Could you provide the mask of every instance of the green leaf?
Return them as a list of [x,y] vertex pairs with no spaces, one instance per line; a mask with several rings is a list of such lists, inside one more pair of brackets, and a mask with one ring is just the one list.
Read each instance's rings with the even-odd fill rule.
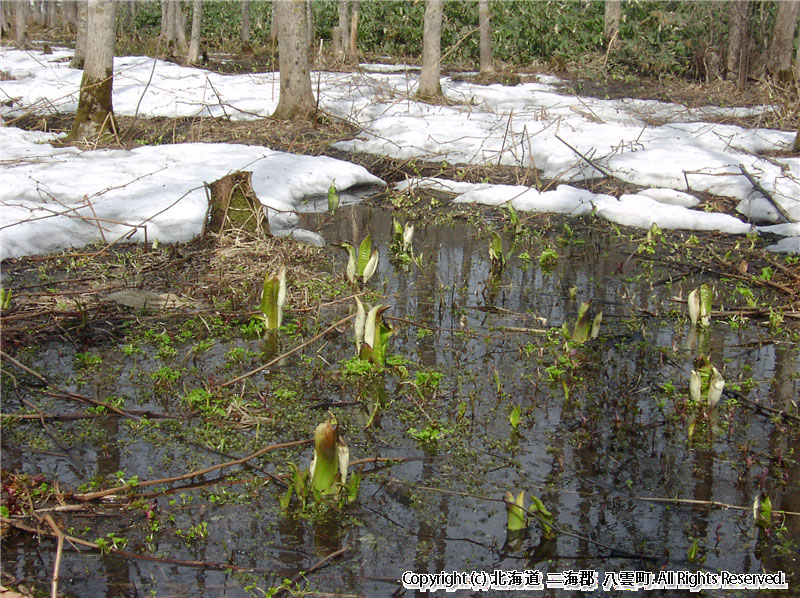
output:
[[362,241],[359,247],[357,258],[357,272],[359,276],[363,276],[368,263],[371,258],[372,252],[371,236],[369,233]]
[[523,489],[515,499],[512,493],[507,491],[504,496],[507,513],[507,531],[519,531],[527,528],[527,515],[524,509],[524,504],[525,492]]
[[551,538],[555,536],[552,526],[554,522],[554,518],[551,512],[545,507],[543,502],[537,496],[532,496],[531,499],[532,503],[530,508],[532,512],[536,513],[540,520],[545,538]]
[[518,430],[520,424],[521,414],[520,405],[516,405],[512,410],[509,416],[509,421],[511,425],[514,430]]
[[266,276],[263,284],[260,309],[266,321],[266,329],[276,329],[281,326],[286,294],[286,269],[283,265],[277,274],[273,273]]
[[334,214],[339,205],[339,196],[335,185],[335,181],[332,181],[328,191],[328,210],[330,214]]
[[320,423],[316,428],[314,436],[315,444],[314,455],[310,467],[311,485],[313,490],[322,494],[329,494],[336,490],[335,484],[339,479],[338,440],[338,425],[335,417],[330,413],[325,422]]

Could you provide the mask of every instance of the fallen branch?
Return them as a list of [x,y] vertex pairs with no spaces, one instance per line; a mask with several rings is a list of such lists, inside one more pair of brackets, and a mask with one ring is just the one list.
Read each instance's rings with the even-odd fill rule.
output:
[[748,172],[743,164],[739,164],[739,167],[743,175],[746,177],[753,187],[767,199],[783,218],[787,222],[795,222],[788,213],[756,179]]
[[556,133],[555,138],[559,140],[591,166],[603,174],[606,178],[613,178],[609,171],[600,166],[579,151],[574,147],[564,140],[558,135]]
[[265,364],[248,372],[226,382],[220,385],[221,388],[224,388],[247,378],[255,374],[268,368],[316,341],[342,324],[355,317],[354,313],[341,319],[318,334],[283,354],[271,360]]
[[[291,441],[282,443],[272,444],[244,457],[198,470],[175,476],[140,482],[135,487],[144,487],[161,484],[166,484],[195,477],[221,469],[242,464],[263,454],[270,451],[283,448],[289,448],[313,442],[313,438],[307,440]],[[82,494],[73,494],[71,498],[81,501],[90,501],[129,490],[133,487],[128,485],[124,485],[100,491]]]

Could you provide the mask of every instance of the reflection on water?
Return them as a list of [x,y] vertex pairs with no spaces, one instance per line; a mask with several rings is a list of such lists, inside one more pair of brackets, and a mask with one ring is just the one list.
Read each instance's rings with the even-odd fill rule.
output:
[[[789,428],[741,403],[720,411],[714,434],[689,443],[683,403],[696,346],[707,347],[731,387],[751,380],[748,398],[794,412],[799,388],[797,347],[759,343],[762,333],[756,325],[736,330],[721,321],[693,339],[672,295],[686,295],[696,282],[669,284],[669,272],[643,272],[640,262],[614,238],[592,234],[560,245],[546,235],[520,241],[496,285],[489,280],[488,236],[465,222],[415,222],[414,250],[423,255],[422,267],[395,268],[388,253],[393,212],[366,205],[343,205],[335,216],[303,214],[299,226],[322,234],[333,253],[337,242],[358,242],[369,232],[380,251],[379,270],[370,286],[384,294],[396,329],[389,352],[408,358],[409,369],[442,372],[440,387],[423,392],[391,373],[371,383],[322,382],[305,387],[306,400],[355,402],[355,406],[338,408],[353,458],[383,455],[410,459],[365,478],[352,519],[314,521],[280,512],[271,486],[251,502],[215,503],[191,492],[157,498],[163,513],[178,511],[176,526],[185,529],[206,520],[209,538],[190,544],[161,533],[156,551],[177,559],[233,564],[257,570],[252,576],[173,564],[67,553],[63,565],[64,591],[78,597],[159,594],[250,596],[249,582],[263,589],[303,570],[342,547],[350,548],[345,556],[308,577],[314,589],[368,596],[391,595],[402,572],[539,568],[543,571],[591,569],[602,571],[709,568],[745,572],[781,570],[799,575],[796,547],[781,551],[752,524],[752,512],[708,507],[712,502],[749,507],[761,489],[770,495],[774,509],[799,512],[797,437]],[[186,471],[187,464],[173,459],[186,452],[112,418],[107,432],[121,443],[94,444],[90,434],[70,446],[83,471],[75,471],[67,456],[6,454],[7,466],[57,474],[66,487],[80,482],[88,472],[102,476],[119,471],[145,479]],[[505,508],[498,500],[506,490],[524,489],[542,499],[560,528],[574,532],[545,542],[535,524],[519,546],[505,545]],[[554,328],[575,321],[579,301],[589,301],[603,313],[602,337],[577,350],[561,351]],[[4,540],[3,566],[14,576],[39,578],[52,564],[52,551],[42,553],[32,541]],[[135,517],[123,534],[111,516],[92,524],[94,538],[113,530],[132,539],[127,550],[144,553],[145,515]],[[99,393],[128,393],[147,408],[174,408],[121,379],[97,382]],[[352,353],[350,331],[324,345],[325,361],[333,368]],[[69,370],[75,353],[70,347],[48,347],[40,356]],[[289,359],[282,367],[257,379],[267,387],[279,373],[304,377],[301,362]],[[444,435],[438,444],[421,445],[407,432],[433,426]],[[551,272],[539,267],[539,254],[549,244],[560,255]],[[523,408],[520,434],[513,437],[507,416],[515,404]],[[800,538],[800,516],[786,518],[786,537]],[[687,550],[696,537],[705,563],[688,563]],[[218,458],[193,446],[193,467]],[[700,500],[693,508],[644,498]],[[159,362],[143,356],[136,367],[155,370]],[[226,377],[209,357],[206,364],[218,378]]]

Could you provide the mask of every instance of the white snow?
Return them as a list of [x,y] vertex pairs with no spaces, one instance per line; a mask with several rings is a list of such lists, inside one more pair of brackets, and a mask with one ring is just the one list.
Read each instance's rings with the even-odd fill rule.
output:
[[[517,210],[556,210],[570,214],[594,213],[620,223],[648,228],[653,221],[664,227],[746,233],[752,226],[734,217],[695,210],[695,193],[709,192],[739,200],[738,212],[760,224],[780,222],[776,209],[742,176],[741,164],[795,220],[800,220],[800,158],[763,158],[759,152],[789,148],[795,133],[711,123],[706,119],[763,113],[770,107],[692,109],[676,104],[635,99],[609,100],[558,94],[559,79],[541,76],[536,81],[512,87],[441,80],[450,105],[433,106],[413,100],[419,75],[406,66],[362,65],[371,72],[348,73],[319,72],[312,75],[322,111],[357,124],[361,133],[354,139],[337,144],[342,149],[433,161],[538,168],[546,179],[555,179],[555,188],[542,194],[526,187],[502,186],[466,187],[452,180],[437,184],[460,195],[458,201],[500,203],[512,200]],[[2,256],[20,255],[79,245],[100,238],[100,229],[86,215],[127,224],[107,224],[106,238],[124,234],[145,221],[149,239],[183,240],[199,233],[206,204],[201,184],[243,167],[254,171],[253,183],[261,200],[270,207],[270,225],[287,233],[297,217],[291,211],[305,195],[324,193],[334,177],[338,188],[376,181],[362,169],[342,162],[284,154],[252,146],[192,144],[158,146],[130,151],[81,152],[73,148],[54,148],[42,142],[50,138],[2,128]],[[266,117],[274,111],[279,97],[278,73],[223,75],[143,57],[119,57],[115,58],[114,105],[116,114],[148,116],[210,116],[243,120]],[[82,72],[67,67],[71,51],[58,49],[52,55],[2,48],[0,67],[11,79],[0,82],[0,97],[13,105],[3,111],[5,121],[32,109],[38,113],[75,111]],[[594,195],[571,185],[601,175],[593,165],[623,180],[646,188],[637,194],[618,198]],[[800,235],[795,228],[785,228],[789,235],[780,250],[800,252]],[[70,209],[71,215],[54,216],[52,211]],[[174,207],[155,215],[185,195]],[[314,243],[320,240],[299,232]],[[145,233],[136,227],[137,239]]]

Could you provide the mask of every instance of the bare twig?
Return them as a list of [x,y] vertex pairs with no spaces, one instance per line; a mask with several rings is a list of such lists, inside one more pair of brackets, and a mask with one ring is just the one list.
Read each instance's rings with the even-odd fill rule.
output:
[[742,173],[756,190],[764,196],[775,208],[783,219],[787,222],[795,222],[788,213],[760,183],[757,179],[756,179],[748,172],[743,164],[739,164],[739,167]]
[[355,317],[354,313],[341,319],[313,337],[302,343],[285,353],[271,360],[265,364],[248,372],[226,382],[220,385],[223,388],[234,384],[268,368],[316,341],[342,324]]
[[[285,448],[289,448],[313,442],[313,438],[307,440],[303,440],[272,444],[244,457],[198,470],[175,476],[140,482],[135,487],[144,487],[162,484],[166,484],[191,478],[206,474],[217,470],[242,464],[270,451]],[[108,489],[89,493],[72,495],[72,498],[82,501],[89,501],[98,499],[107,496],[119,493],[131,488],[127,485],[123,485]]]

